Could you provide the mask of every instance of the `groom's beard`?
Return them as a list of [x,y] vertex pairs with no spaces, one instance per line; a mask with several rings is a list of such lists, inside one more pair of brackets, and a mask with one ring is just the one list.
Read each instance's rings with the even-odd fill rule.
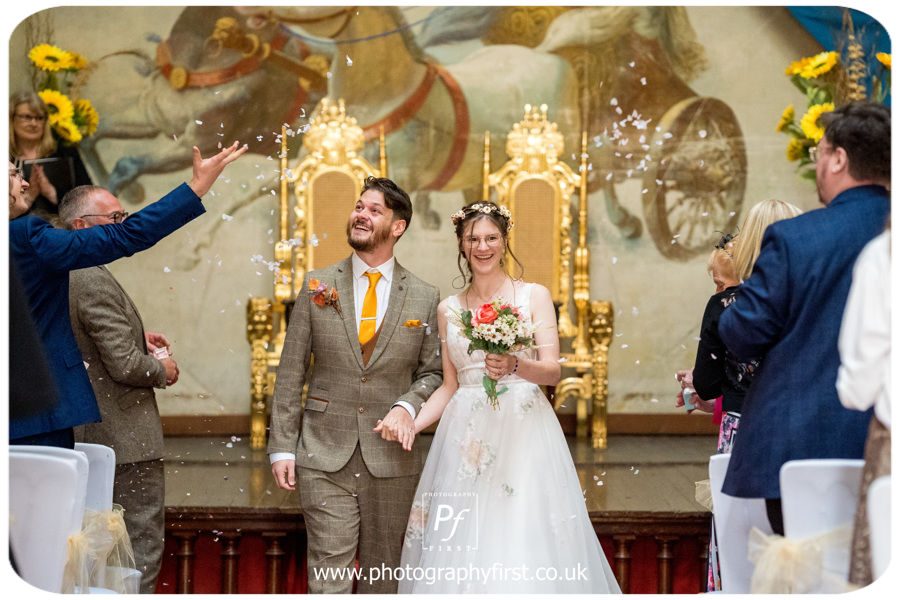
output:
[[373,229],[365,239],[354,239],[353,235],[356,222],[355,220],[350,220],[347,225],[346,232],[349,245],[356,251],[366,253],[371,253],[379,246],[388,241],[390,234],[391,222],[379,229]]

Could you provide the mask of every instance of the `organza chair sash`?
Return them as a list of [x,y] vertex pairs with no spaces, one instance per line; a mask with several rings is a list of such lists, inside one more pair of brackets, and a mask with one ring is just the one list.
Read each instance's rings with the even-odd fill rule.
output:
[[712,512],[713,512],[713,500],[711,492],[711,487],[709,478],[704,480],[695,482],[695,500],[700,504]]
[[803,594],[819,591],[838,593],[849,591],[846,580],[840,575],[826,570],[823,558],[826,551],[849,548],[852,532],[851,526],[847,525],[815,537],[802,540],[789,539],[777,534],[768,535],[755,527],[750,531],[748,558],[755,566],[751,582],[751,593],[776,594],[792,593]]
[[112,590],[120,593],[126,593],[124,578],[127,569],[134,569],[135,563],[133,551],[123,518],[124,508],[114,504],[112,509],[100,511],[85,510],[82,530],[69,538],[66,566],[63,581],[62,593],[76,593],[76,589],[85,594],[91,586]]

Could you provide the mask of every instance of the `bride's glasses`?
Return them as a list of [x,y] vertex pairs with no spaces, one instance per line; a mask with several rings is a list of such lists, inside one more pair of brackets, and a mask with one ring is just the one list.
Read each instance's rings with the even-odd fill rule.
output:
[[494,234],[483,237],[470,236],[465,240],[470,247],[476,247],[480,245],[482,241],[489,247],[494,247],[499,246],[502,242],[502,236],[498,234]]

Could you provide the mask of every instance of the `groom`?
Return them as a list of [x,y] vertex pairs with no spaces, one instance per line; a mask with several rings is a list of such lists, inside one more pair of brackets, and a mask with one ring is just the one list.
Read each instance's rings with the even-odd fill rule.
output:
[[[438,290],[401,267],[393,257],[393,248],[409,224],[413,209],[408,195],[389,179],[368,177],[347,226],[348,241],[355,253],[341,262],[307,274],[293,309],[277,373],[268,450],[274,476],[280,488],[291,490],[298,484],[308,538],[308,577],[309,593],[352,593],[352,570],[358,550],[360,571],[358,591],[370,593],[397,593],[397,584],[387,573],[399,566],[403,537],[423,461],[417,445],[411,452],[414,415],[442,381],[437,324]],[[309,387],[304,411],[300,401],[305,382]],[[312,355],[315,361],[307,382]]]

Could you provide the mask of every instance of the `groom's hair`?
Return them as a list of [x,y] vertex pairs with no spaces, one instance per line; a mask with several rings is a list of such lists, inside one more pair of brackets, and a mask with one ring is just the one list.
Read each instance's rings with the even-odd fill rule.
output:
[[371,189],[379,191],[383,194],[386,207],[392,211],[393,215],[393,221],[404,220],[406,224],[406,230],[409,229],[413,211],[411,201],[409,195],[395,183],[387,178],[370,176],[365,179],[361,194]]

